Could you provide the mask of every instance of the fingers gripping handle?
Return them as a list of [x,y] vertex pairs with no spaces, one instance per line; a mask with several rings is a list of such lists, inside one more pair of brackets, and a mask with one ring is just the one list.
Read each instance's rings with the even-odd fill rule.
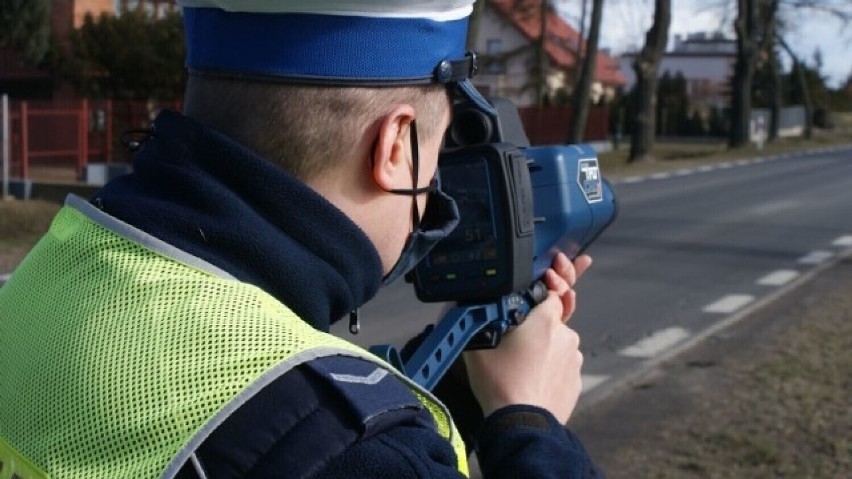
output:
[[505,296],[497,302],[483,305],[473,305],[459,306],[448,311],[407,362],[403,363],[396,349],[389,345],[375,346],[369,350],[393,365],[407,376],[426,389],[432,390],[464,349],[480,349],[497,347],[503,334],[522,323],[533,306],[544,299],[547,294],[547,288],[539,280],[528,291]]

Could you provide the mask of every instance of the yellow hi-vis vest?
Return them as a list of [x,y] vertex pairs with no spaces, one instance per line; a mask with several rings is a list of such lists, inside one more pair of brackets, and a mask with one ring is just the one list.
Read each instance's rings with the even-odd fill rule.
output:
[[281,303],[256,287],[224,276],[216,268],[114,219],[74,196],[55,218],[51,227],[0,292],[0,478],[140,478],[173,477],[211,431],[262,388],[297,365],[322,356],[345,355],[366,359],[395,373],[432,413],[439,433],[453,444],[460,472],[468,474],[464,447],[445,407],[429,393],[362,348],[312,328]]

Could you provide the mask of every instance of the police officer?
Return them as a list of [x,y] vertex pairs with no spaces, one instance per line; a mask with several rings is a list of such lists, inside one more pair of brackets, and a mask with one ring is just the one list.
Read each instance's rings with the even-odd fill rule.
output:
[[134,161],[134,173],[110,182],[89,201],[71,195],[46,234],[0,292],[0,476],[21,478],[262,477],[451,477],[467,474],[467,453],[460,436],[472,437],[484,477],[578,477],[598,474],[577,438],[564,427],[579,396],[581,356],[576,333],[563,325],[575,309],[574,281],[591,263],[587,256],[572,262],[560,254],[544,278],[550,294],[496,350],[466,353],[464,360],[481,419],[474,430],[458,432],[444,404],[362,349],[327,333],[330,324],[371,299],[380,287],[407,271],[458,222],[457,208],[433,181],[442,134],[449,123],[452,94],[488,106],[468,81],[474,64],[462,51],[472,0],[269,0],[183,0],[189,74],[184,115],[165,111],[157,117]]

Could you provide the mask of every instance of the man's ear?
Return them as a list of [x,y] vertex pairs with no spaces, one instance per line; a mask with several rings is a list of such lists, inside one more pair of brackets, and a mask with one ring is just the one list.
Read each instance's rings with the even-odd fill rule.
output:
[[395,107],[381,119],[371,158],[371,165],[374,181],[383,190],[410,188],[412,179],[412,164],[409,158],[410,154],[409,149],[409,131],[411,123],[415,118],[415,110],[411,105],[403,104]]

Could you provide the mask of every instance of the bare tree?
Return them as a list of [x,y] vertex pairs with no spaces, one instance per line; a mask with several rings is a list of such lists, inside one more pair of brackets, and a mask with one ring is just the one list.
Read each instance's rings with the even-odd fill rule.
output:
[[813,13],[829,15],[840,21],[845,25],[852,21],[852,1],[848,0],[781,0],[782,5],[789,9],[809,10]]
[[[843,28],[847,28],[852,21],[852,1],[848,0],[774,0],[781,3],[781,6],[786,8],[788,12],[797,11],[808,11],[812,14],[826,15],[840,21]],[[805,114],[804,138],[812,138],[814,117],[813,119],[814,107],[810,87],[806,81],[804,68],[801,61],[790,46],[785,40],[781,32],[776,31],[774,38],[790,57],[792,61],[792,72],[799,83],[802,92]],[[781,15],[780,11],[775,14]]]
[[486,1],[481,0],[474,3],[472,13],[469,20],[467,37],[466,42],[466,47],[467,51],[475,51],[476,47],[476,43],[479,35],[479,27],[486,5]]
[[[580,0],[581,4],[581,10],[579,20],[579,41],[576,48],[573,52],[574,55],[575,65],[581,65],[584,53],[584,41],[587,37],[586,33],[587,21],[588,0]],[[574,85],[577,85],[579,80],[580,68],[574,68],[571,80]]]
[[757,37],[757,0],[737,0],[737,10],[738,14],[734,24],[737,40],[737,57],[734,69],[733,83],[731,87],[732,93],[732,118],[729,145],[733,147],[745,146],[749,140],[749,134],[752,104],[752,84],[755,71],[758,50]]
[[[732,96],[732,125],[729,140],[731,146],[742,146],[748,142],[751,111],[751,105],[754,74],[761,50],[767,54],[768,68],[776,68],[774,54],[776,42],[793,58],[794,73],[801,83],[804,74],[797,56],[789,46],[782,42],[785,32],[795,29],[795,22],[783,23],[782,19],[786,17],[794,18],[802,14],[826,16],[839,21],[845,27],[852,22],[852,0],[736,0],[738,15],[733,24],[737,35],[738,51],[731,88]],[[733,0],[703,0],[703,5],[719,10],[726,19]],[[802,87],[805,92],[806,124],[806,136],[810,131],[813,107],[810,103],[808,87],[803,83]],[[773,111],[779,104],[780,80],[772,80]],[[777,111],[773,116],[773,123],[777,118]]]
[[768,90],[768,99],[770,110],[770,121],[768,135],[768,142],[776,141],[779,135],[779,125],[782,97],[782,87],[780,71],[776,51],[776,37],[779,21],[779,5],[781,0],[761,0],[758,16],[759,20],[761,36],[760,51],[770,80],[767,86]]
[[549,67],[549,61],[546,50],[547,38],[547,21],[550,8],[548,0],[540,0],[539,19],[540,29],[540,33],[535,46],[536,50],[535,56],[536,62],[536,70],[534,84],[535,100],[536,106],[543,107],[545,94],[547,90],[547,74]]
[[591,87],[595,72],[603,9],[604,0],[593,0],[589,37],[586,42],[585,54],[579,80],[575,88],[572,97],[573,117],[571,122],[568,143],[576,143],[582,141],[589,112]]
[[[546,97],[548,72],[550,71],[550,58],[547,52],[548,42],[553,41],[548,39],[547,26],[548,18],[554,14],[550,0],[516,0],[512,2],[506,2],[490,7],[502,10],[515,20],[529,24],[532,28],[531,35],[536,35],[530,42],[524,43],[514,49],[498,52],[478,52],[482,67],[486,68],[494,64],[503,64],[513,58],[520,56],[531,56],[530,71],[520,91],[532,91],[533,101],[538,106],[542,106]],[[476,50],[481,20],[485,13],[488,3],[484,0],[480,0],[474,4],[474,10],[469,24],[467,42],[468,50]],[[539,32],[535,32],[535,26],[539,26]]]
[[777,39],[782,48],[786,51],[791,58],[793,64],[791,69],[795,74],[800,86],[802,92],[804,105],[805,114],[804,137],[808,139],[812,138],[813,126],[813,113],[814,109],[809,87],[805,78],[804,70],[797,56],[790,47],[783,37],[777,35]]
[[666,47],[671,18],[671,0],[655,0],[654,20],[651,28],[647,31],[644,45],[633,64],[636,75],[636,85],[633,93],[634,97],[631,115],[634,123],[631,141],[631,148],[628,162],[645,161],[653,160],[652,153],[656,130],[656,120],[658,77],[659,66]]

